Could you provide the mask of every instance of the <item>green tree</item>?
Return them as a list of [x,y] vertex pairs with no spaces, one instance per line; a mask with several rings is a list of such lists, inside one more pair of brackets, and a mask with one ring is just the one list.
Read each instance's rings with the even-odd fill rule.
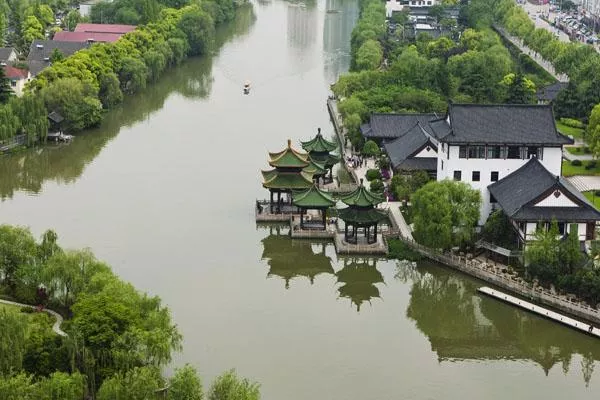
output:
[[120,87],[120,83],[118,78],[116,74],[112,73],[106,73],[99,76],[98,80],[100,86],[98,96],[104,108],[109,109],[119,104],[123,101],[123,94]]
[[21,227],[15,227],[7,225],[0,225],[0,276],[3,276],[3,283],[14,291],[17,284],[15,277],[19,269],[27,265],[31,265],[36,263],[37,249],[37,245],[29,229]]
[[501,82],[503,86],[505,86],[507,91],[506,98],[506,103],[513,104],[530,104],[534,103],[536,90],[535,85],[532,81],[526,78],[520,73],[515,74],[511,73],[505,76]]
[[376,142],[372,141],[373,140],[369,140],[367,141],[366,141],[363,147],[362,152],[365,156],[369,157],[373,157],[379,155],[380,153],[380,149]]
[[380,44],[376,40],[370,39],[364,42],[358,50],[356,54],[356,64],[357,70],[370,70],[377,69],[381,63],[383,56],[383,51]]
[[183,367],[175,369],[175,373],[169,380],[168,400],[201,400],[204,398],[203,394],[202,383],[195,368],[188,364]]
[[559,258],[562,272],[573,274],[576,268],[580,265],[584,258],[584,256],[581,250],[578,234],[578,224],[571,224],[569,228],[569,232],[565,240],[560,243],[559,254]]
[[32,377],[23,373],[19,373],[8,377],[0,377],[0,398],[4,400],[15,400],[34,399],[34,390],[35,388]]
[[136,58],[128,57],[122,60],[122,66],[119,72],[119,79],[122,91],[126,93],[134,93],[141,89],[145,88],[148,76],[148,69],[144,62]]
[[453,246],[459,246],[469,242],[473,236],[475,227],[479,218],[479,210],[481,202],[481,197],[479,192],[463,182],[446,180],[430,182],[414,193],[412,197],[412,213],[414,224],[414,235],[419,242],[429,247],[447,249]]
[[260,400],[259,384],[251,382],[247,379],[242,379],[237,376],[234,370],[231,370],[216,378],[212,384],[208,394],[208,400]]
[[65,58],[63,53],[57,48],[55,48],[52,52],[50,56],[50,61],[53,63],[59,62]]
[[159,78],[166,66],[167,62],[163,54],[155,50],[149,50],[144,56],[144,61],[148,69],[148,76],[149,80],[155,82]]
[[42,25],[38,19],[35,16],[31,15],[26,17],[23,23],[22,30],[22,37],[26,45],[30,44],[33,40],[38,39],[44,39],[44,29]]
[[162,387],[162,379],[159,372],[156,368],[146,367],[138,367],[130,370],[123,374],[117,374],[103,382],[98,392],[97,397],[98,400],[147,400],[156,398],[156,391]]
[[78,10],[74,9],[68,12],[65,19],[65,26],[68,31],[73,31],[79,22],[81,22],[81,16]]
[[69,374],[62,372],[55,372],[47,378],[40,381],[36,387],[35,391],[36,393],[35,399],[44,400],[81,400],[86,395],[86,384],[84,376],[78,373]]
[[547,230],[545,223],[539,223],[533,238],[527,245],[525,252],[525,260],[527,264],[528,274],[545,282],[554,282],[558,275],[558,268],[560,252],[560,246],[558,224],[554,219]]
[[11,87],[9,80],[5,75],[5,71],[4,67],[0,67],[0,104],[6,104],[13,95],[14,97],[14,92]]
[[101,116],[102,105],[97,98],[98,90],[89,83],[80,80],[76,78],[65,78],[54,81],[41,91],[41,95],[45,102],[48,110],[58,111],[65,119],[64,126],[67,131],[75,131],[96,125],[100,122],[102,115]]
[[0,309],[0,376],[7,376],[14,372],[21,370],[25,351],[26,336],[27,330],[27,322],[24,316],[16,312]]
[[210,51],[214,38],[215,33],[214,28],[214,23],[210,15],[196,7],[192,7],[192,8],[183,13],[183,14],[177,25],[180,30],[183,31],[187,39],[190,49],[189,51],[190,55],[202,55],[206,54]]

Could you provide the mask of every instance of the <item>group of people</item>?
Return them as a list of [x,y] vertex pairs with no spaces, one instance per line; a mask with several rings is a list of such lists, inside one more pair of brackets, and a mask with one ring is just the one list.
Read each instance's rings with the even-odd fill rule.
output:
[[356,168],[361,167],[366,164],[366,160],[361,156],[357,155],[352,155],[354,156],[348,156],[346,160],[347,164],[349,168]]

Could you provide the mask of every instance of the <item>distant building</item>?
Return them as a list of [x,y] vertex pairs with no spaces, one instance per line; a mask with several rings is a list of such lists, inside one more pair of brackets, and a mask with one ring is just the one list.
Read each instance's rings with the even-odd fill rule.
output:
[[79,23],[74,30],[74,32],[81,32],[100,33],[123,34],[130,32],[136,29],[136,25],[112,24],[103,24],[83,23]]
[[88,42],[67,42],[55,40],[34,40],[31,45],[27,59],[27,63],[32,77],[35,76],[45,68],[50,65],[50,59],[55,49],[59,51],[65,57],[67,57],[82,49],[89,47]]
[[17,61],[17,53],[15,49],[11,47],[2,47],[4,48],[0,48],[0,62],[8,63],[12,62]]
[[97,42],[100,43],[112,43],[117,41],[123,34],[117,33],[108,33],[86,32],[79,32],[59,31],[54,36],[54,40],[65,42],[69,42],[86,43],[92,44]]
[[558,82],[551,85],[541,88],[536,92],[536,96],[538,104],[551,104],[556,98],[559,92],[567,87],[569,83],[563,82]]
[[29,71],[25,69],[21,69],[8,65],[3,65],[5,76],[10,82],[11,87],[17,97],[23,95],[23,90],[26,83],[30,80],[31,76]]

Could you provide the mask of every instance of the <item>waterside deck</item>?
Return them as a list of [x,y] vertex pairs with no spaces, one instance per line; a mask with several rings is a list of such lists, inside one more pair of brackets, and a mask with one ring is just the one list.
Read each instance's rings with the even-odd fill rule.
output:
[[566,316],[559,313],[534,304],[510,295],[488,287],[480,287],[478,292],[518,307],[543,317],[547,318],[596,337],[600,338],[600,328],[594,326],[589,324]]

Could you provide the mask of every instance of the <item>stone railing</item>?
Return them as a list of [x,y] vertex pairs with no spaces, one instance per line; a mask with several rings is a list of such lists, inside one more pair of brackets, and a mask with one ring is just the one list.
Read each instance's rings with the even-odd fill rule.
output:
[[427,247],[407,238],[400,236],[401,240],[408,244],[414,249],[426,257],[484,281],[490,283],[526,298],[555,308],[564,312],[584,319],[596,323],[600,323],[600,311],[580,301],[573,300],[561,295],[556,294],[542,287],[534,285],[513,274],[501,272],[508,267],[488,263],[475,259],[470,259],[466,256],[460,256],[449,253],[443,253]]

